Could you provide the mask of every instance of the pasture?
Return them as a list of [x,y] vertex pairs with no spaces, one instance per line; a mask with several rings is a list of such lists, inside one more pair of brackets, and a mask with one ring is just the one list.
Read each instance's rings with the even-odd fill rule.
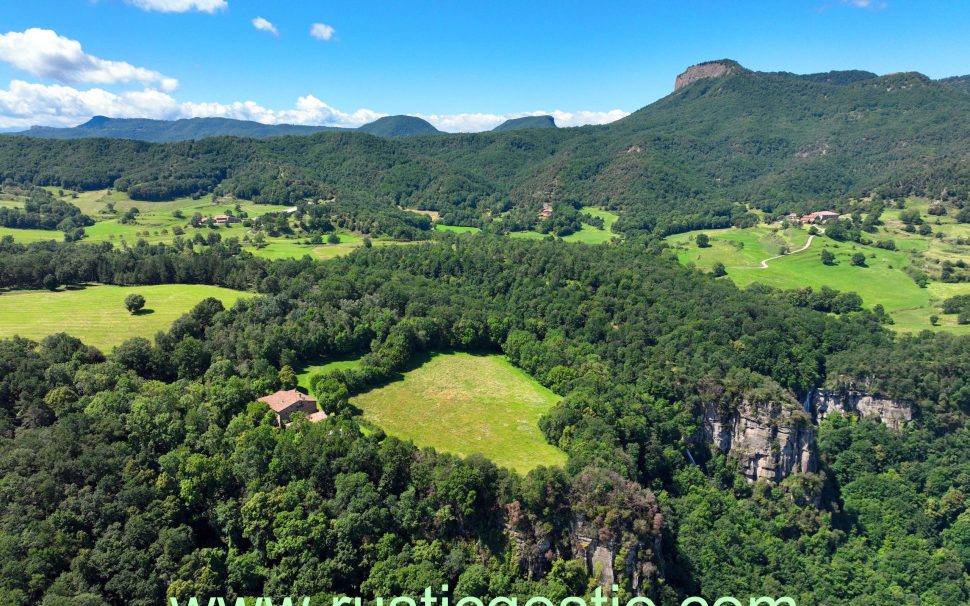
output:
[[559,397],[541,385],[521,370],[511,365],[504,356],[450,353],[435,355],[419,366],[405,373],[402,379],[351,398],[351,403],[363,411],[364,418],[392,435],[443,451],[465,456],[479,452],[499,465],[524,473],[540,465],[553,466],[565,463],[565,454],[545,441],[538,427],[538,419],[557,402]]
[[[232,306],[237,299],[251,297],[250,293],[212,286],[188,284],[125,287],[105,285],[97,285],[76,289],[51,291],[11,291],[0,293],[0,338],[7,338],[17,335],[37,341],[56,332],[66,332],[106,352],[131,337],[139,336],[152,339],[156,332],[167,330],[172,322],[188,311],[205,298],[214,297],[222,301],[227,308]],[[138,314],[129,314],[124,305],[125,296],[131,293],[142,294],[146,300],[145,310]]]
[[[667,239],[681,264],[693,264],[701,270],[710,270],[716,262],[724,263],[729,278],[741,287],[761,283],[784,289],[829,287],[841,291],[853,291],[861,296],[866,307],[882,305],[894,320],[893,329],[899,332],[918,332],[922,330],[944,330],[958,334],[970,334],[970,325],[957,325],[955,317],[942,314],[940,306],[945,298],[959,294],[970,294],[970,284],[931,281],[927,288],[920,288],[905,270],[908,266],[919,267],[944,261],[970,260],[970,247],[954,244],[953,237],[970,237],[970,225],[958,224],[950,217],[937,218],[926,215],[928,202],[910,199],[906,207],[918,209],[933,229],[933,234],[926,236],[904,231],[897,209],[888,209],[882,214],[883,224],[866,237],[874,241],[892,239],[898,250],[891,250],[850,242],[838,242],[822,235],[815,238],[808,249],[768,261],[768,268],[758,268],[760,262],[785,250],[794,251],[804,246],[808,238],[807,227],[783,229],[764,225],[740,229],[701,230],[672,236]],[[835,254],[835,265],[823,265],[820,256],[823,249]],[[704,232],[710,239],[710,247],[699,248],[696,243],[696,235]],[[856,253],[863,253],[866,259],[864,267],[853,266],[849,259]],[[933,326],[929,320],[932,315],[940,316],[938,326]],[[935,237],[936,232],[943,233],[943,238]]]
[[312,391],[311,378],[316,375],[325,374],[332,371],[341,370],[349,370],[356,369],[359,365],[358,359],[348,359],[346,360],[335,360],[318,364],[309,364],[297,369],[298,385],[308,393],[312,395]]

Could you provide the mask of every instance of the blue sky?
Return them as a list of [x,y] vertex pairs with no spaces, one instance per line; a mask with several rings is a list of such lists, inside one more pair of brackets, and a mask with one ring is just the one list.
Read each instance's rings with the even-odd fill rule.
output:
[[0,16],[0,128],[11,130],[34,124],[73,125],[97,113],[125,117],[173,118],[200,115],[221,115],[265,121],[353,125],[387,114],[417,114],[448,130],[481,130],[511,116],[557,111],[557,120],[566,125],[610,121],[670,93],[676,75],[692,63],[730,57],[755,70],[809,72],[856,68],[882,73],[913,70],[935,77],[970,73],[970,4],[962,0],[840,0],[575,2],[570,0],[378,2],[215,0],[5,0]]

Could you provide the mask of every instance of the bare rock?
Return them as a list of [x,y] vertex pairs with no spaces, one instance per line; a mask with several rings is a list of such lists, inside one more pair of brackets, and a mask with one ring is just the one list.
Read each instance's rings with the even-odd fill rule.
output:
[[734,61],[726,60],[719,60],[700,63],[690,67],[684,72],[676,77],[674,93],[699,80],[707,78],[717,78],[729,75],[744,69]]
[[819,423],[827,416],[834,413],[853,415],[883,423],[889,428],[898,430],[913,420],[913,409],[910,404],[890,398],[880,396],[864,391],[846,387],[837,389],[818,389],[813,392],[811,398],[811,407]]
[[795,473],[815,472],[816,468],[814,441],[814,429],[810,417],[795,402],[767,400],[762,401],[745,398],[739,405],[726,407],[716,404],[707,405],[703,418],[703,432],[706,440],[718,450],[739,461],[743,474],[751,481],[762,479],[778,482]]

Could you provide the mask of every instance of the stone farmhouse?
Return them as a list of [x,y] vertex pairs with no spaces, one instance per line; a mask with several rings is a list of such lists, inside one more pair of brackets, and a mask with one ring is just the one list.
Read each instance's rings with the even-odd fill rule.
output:
[[328,418],[326,413],[317,410],[317,400],[295,389],[291,390],[281,390],[269,395],[259,398],[259,401],[265,403],[276,413],[278,427],[288,426],[291,415],[298,412],[305,413],[312,424]]

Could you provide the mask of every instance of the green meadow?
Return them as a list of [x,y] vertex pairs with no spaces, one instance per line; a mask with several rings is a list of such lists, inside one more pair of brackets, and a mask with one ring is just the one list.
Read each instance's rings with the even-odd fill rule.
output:
[[504,356],[450,353],[434,355],[423,364],[405,373],[402,379],[352,398],[351,403],[363,411],[364,418],[389,434],[412,441],[419,446],[427,446],[464,456],[479,452],[499,465],[524,473],[537,466],[562,465],[566,454],[545,441],[538,427],[538,419],[557,402],[559,397],[507,361]]
[[[231,307],[237,299],[251,297],[252,293],[205,285],[176,284],[166,285],[126,287],[103,285],[56,291],[12,291],[0,293],[0,338],[7,338],[17,335],[36,340],[57,332],[66,332],[79,338],[86,343],[107,351],[129,338],[137,336],[151,339],[159,331],[167,330],[173,322],[205,298],[214,297],[222,301],[226,307]],[[146,300],[145,310],[138,314],[131,314],[125,309],[124,300],[129,293],[142,294]]]
[[311,378],[316,375],[324,374],[338,370],[349,370],[356,369],[359,365],[359,359],[349,359],[345,360],[335,360],[318,364],[308,364],[298,369],[298,385],[306,392],[312,394]]
[[578,242],[588,244],[598,244],[610,241],[620,236],[612,232],[612,227],[619,217],[614,213],[603,209],[592,207],[582,208],[582,212],[603,219],[604,223],[604,228],[598,228],[584,223],[581,230],[564,237],[563,240],[569,242]]
[[[717,261],[725,264],[728,277],[742,288],[756,282],[784,289],[825,286],[841,291],[853,291],[860,295],[867,307],[882,305],[894,320],[893,328],[900,332],[917,332],[923,330],[945,330],[959,334],[970,334],[970,325],[957,325],[955,317],[942,314],[940,307],[945,298],[959,294],[970,294],[970,284],[931,281],[927,288],[920,288],[905,270],[909,266],[919,267],[948,260],[970,260],[970,247],[954,244],[952,237],[970,237],[970,225],[959,224],[949,217],[938,218],[926,215],[929,202],[910,199],[906,207],[918,209],[934,231],[930,236],[904,232],[898,209],[887,209],[882,216],[883,223],[874,234],[866,234],[873,241],[893,239],[898,250],[888,250],[851,242],[838,242],[822,235],[816,236],[808,249],[768,261],[768,268],[759,268],[761,261],[787,251],[796,251],[808,241],[807,228],[782,228],[762,225],[741,229],[701,230],[672,236],[667,238],[680,262],[708,271]],[[821,251],[827,249],[837,258],[834,266],[821,263]],[[866,258],[865,267],[851,266],[850,259],[854,253],[863,253]],[[695,238],[700,232],[709,236],[710,247],[698,248]],[[939,317],[938,325],[933,327],[929,318],[934,315]],[[936,231],[944,234],[943,238],[935,237]]]
[[[580,230],[562,238],[563,241],[576,243],[593,244],[601,244],[620,237],[611,231],[613,225],[619,217],[615,213],[595,207],[584,207],[581,212],[604,219],[604,228],[599,228],[583,223]],[[540,240],[550,236],[536,231],[518,231],[508,233],[509,237],[520,239]]]

